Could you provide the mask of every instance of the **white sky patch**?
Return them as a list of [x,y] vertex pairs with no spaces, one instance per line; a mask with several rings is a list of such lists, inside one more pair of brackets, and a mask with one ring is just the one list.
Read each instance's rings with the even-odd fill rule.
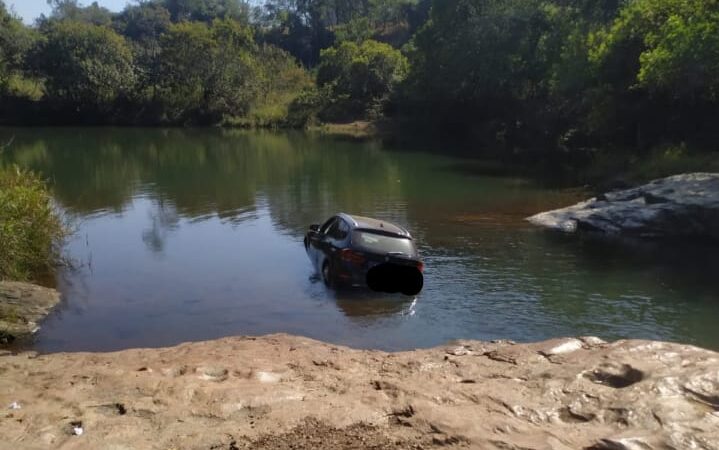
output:
[[[7,6],[23,19],[26,24],[31,24],[42,14],[48,15],[51,9],[46,0],[4,0]],[[99,5],[114,11],[119,11],[123,9],[129,1],[127,0],[96,0]],[[86,7],[94,1],[88,0],[84,0],[79,2]]]

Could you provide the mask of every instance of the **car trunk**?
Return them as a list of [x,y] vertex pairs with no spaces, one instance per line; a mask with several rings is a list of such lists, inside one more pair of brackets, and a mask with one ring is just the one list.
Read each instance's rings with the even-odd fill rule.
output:
[[367,254],[367,266],[366,281],[368,286],[372,289],[379,292],[395,293],[400,292],[406,295],[415,295],[419,293],[423,286],[423,265],[418,259],[399,254],[389,253],[384,255],[378,254]]

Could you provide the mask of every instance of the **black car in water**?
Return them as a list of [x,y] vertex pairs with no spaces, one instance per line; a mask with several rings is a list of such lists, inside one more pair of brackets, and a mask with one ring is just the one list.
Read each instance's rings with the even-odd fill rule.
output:
[[424,265],[418,254],[415,244],[409,232],[400,226],[381,220],[341,213],[332,217],[323,224],[310,225],[304,240],[305,249],[315,268],[327,286],[367,286],[375,291],[393,293],[401,292],[406,295],[416,295],[422,290]]

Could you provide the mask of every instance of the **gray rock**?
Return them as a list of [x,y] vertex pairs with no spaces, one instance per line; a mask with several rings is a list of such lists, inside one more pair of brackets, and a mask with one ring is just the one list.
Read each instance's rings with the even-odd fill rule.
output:
[[698,237],[719,240],[719,174],[705,173],[694,173],[673,176],[653,181],[637,188],[607,193],[569,207],[538,214],[527,219],[533,224],[567,232],[573,232],[585,230],[642,237]]
[[6,344],[18,339],[33,335],[39,328],[38,323],[48,315],[52,308],[60,302],[60,294],[55,290],[27,283],[13,282],[0,282],[0,344]]

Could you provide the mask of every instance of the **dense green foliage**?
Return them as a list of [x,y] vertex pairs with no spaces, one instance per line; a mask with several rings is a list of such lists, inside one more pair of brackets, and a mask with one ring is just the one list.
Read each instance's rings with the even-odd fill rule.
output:
[[401,81],[406,77],[409,68],[407,58],[389,45],[371,40],[367,40],[359,44],[349,41],[343,42],[334,47],[322,51],[317,76],[317,82],[320,89],[326,89],[333,104],[323,113],[331,117],[348,118],[361,116],[373,106],[382,104]]
[[250,7],[240,0],[152,0],[129,5],[121,13],[113,13],[95,3],[86,7],[74,0],[54,0],[51,17],[41,17],[33,27],[23,26],[19,20],[9,15],[0,0],[0,76],[0,121],[13,123],[215,124],[229,123],[247,126],[276,126],[285,124],[290,103],[311,83],[310,75],[287,53],[257,41],[253,27],[248,21]]
[[718,110],[715,95],[718,57],[716,28],[719,3],[715,1],[634,0],[623,2],[615,0],[565,2],[560,0],[449,0],[434,2],[429,21],[416,35],[409,49],[412,71],[402,104],[407,114],[473,134],[488,143],[510,148],[575,148],[613,145],[643,148],[669,140],[692,140],[705,146],[713,141]]
[[34,31],[24,26],[20,21],[9,14],[4,4],[0,0],[0,96],[13,95],[29,95],[37,97],[38,93],[34,85],[22,76],[26,54],[33,47],[36,37]]
[[178,121],[189,113],[209,118],[213,122],[219,121],[224,113],[236,116],[245,114],[253,95],[252,84],[257,78],[257,67],[251,55],[252,37],[250,30],[231,20],[221,20],[217,19],[209,26],[201,22],[182,22],[170,26],[169,30],[161,36],[160,49],[160,70],[157,82],[159,95],[166,110],[166,114],[171,122]]
[[84,22],[68,20],[48,23],[43,31],[43,35],[32,55],[33,65],[40,77],[45,80],[45,91],[49,97],[76,105],[94,105],[111,103],[120,95],[131,90],[134,84],[132,53],[124,39],[109,28]]
[[108,9],[101,7],[95,2],[86,7],[79,4],[78,0],[48,0],[48,2],[53,8],[53,13],[51,20],[55,20],[60,21],[65,20],[78,21],[98,25],[107,26],[111,24],[112,20],[112,14]]
[[23,171],[15,167],[7,168],[0,167],[0,249],[0,280],[30,280],[52,267],[59,259],[59,246],[65,234],[64,228],[52,204],[50,195],[44,182],[31,172]]
[[73,0],[53,0],[53,13],[27,28],[9,14],[0,1],[0,120],[27,123],[32,121],[161,124],[222,124],[244,126],[302,126],[314,120],[337,121],[391,117],[415,130],[442,131],[483,144],[477,147],[515,151],[531,149],[571,151],[604,148],[648,149],[664,144],[687,144],[689,148],[714,148],[719,130],[719,1],[707,0],[283,0],[248,2],[241,0],[144,0],[114,14],[94,3],[86,7]]
[[699,2],[688,2],[680,0],[643,0],[633,2],[623,9],[611,27],[595,36],[595,44],[591,55],[593,60],[600,64],[611,63],[619,58],[628,48],[633,50],[632,59],[637,58],[636,52],[640,52],[638,56],[639,66],[638,74],[633,70],[626,75],[640,87],[654,92],[667,91],[678,97],[704,97],[708,100],[716,99],[719,79],[719,5],[715,1]]
[[263,39],[288,51],[308,66],[314,66],[319,63],[321,50],[333,46],[336,41],[351,40],[358,42],[370,39],[386,42],[398,48],[408,41],[415,30],[423,23],[429,8],[430,0],[266,0],[261,7],[255,10],[255,17]]

